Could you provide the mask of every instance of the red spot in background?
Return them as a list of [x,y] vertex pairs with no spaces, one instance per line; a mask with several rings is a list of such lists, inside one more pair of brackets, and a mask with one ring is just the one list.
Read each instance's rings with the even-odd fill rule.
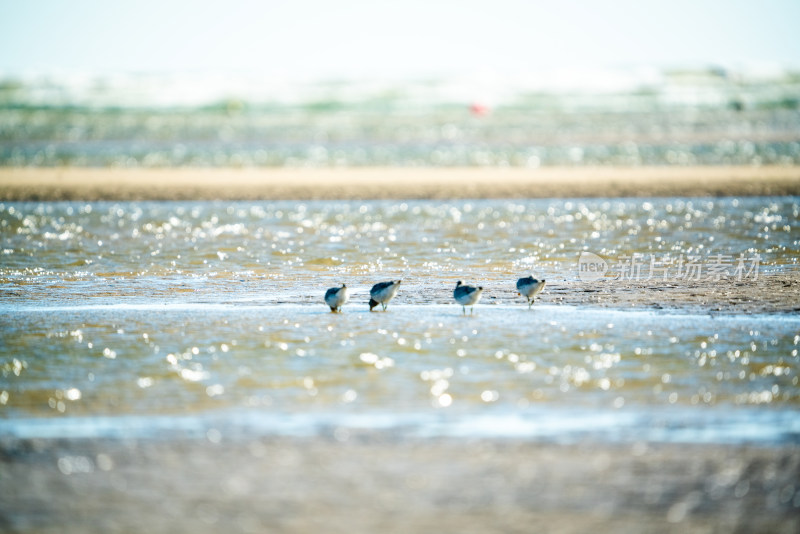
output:
[[473,115],[480,116],[485,116],[490,112],[489,107],[483,104],[475,102],[470,105],[470,111]]

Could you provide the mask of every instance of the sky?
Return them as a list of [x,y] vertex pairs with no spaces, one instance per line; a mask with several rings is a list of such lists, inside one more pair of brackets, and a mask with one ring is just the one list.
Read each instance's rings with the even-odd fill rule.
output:
[[229,74],[240,73],[296,79],[345,79],[350,78],[411,79],[491,73],[511,76],[562,69],[618,69],[652,67],[800,68],[800,0],[613,0],[579,1],[493,0],[484,1],[410,0],[387,2],[376,0],[203,1],[199,0],[0,0],[0,76],[44,74],[199,73]]

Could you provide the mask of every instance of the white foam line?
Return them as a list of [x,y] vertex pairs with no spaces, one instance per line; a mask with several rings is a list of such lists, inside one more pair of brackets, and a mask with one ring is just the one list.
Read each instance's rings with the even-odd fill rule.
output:
[[0,419],[0,437],[27,438],[133,438],[154,439],[180,436],[205,437],[211,428],[229,437],[278,435],[291,436],[312,436],[327,435],[337,430],[393,432],[400,436],[427,438],[447,437],[464,438],[573,441],[583,439],[597,439],[613,442],[641,441],[683,443],[797,443],[800,438],[800,414],[795,410],[762,411],[744,410],[722,413],[718,410],[573,410],[551,408],[521,412],[476,414],[435,412],[397,414],[391,413],[266,413],[254,411],[192,415],[131,415],[90,417]]
[[[493,317],[500,313],[506,314],[515,313],[522,317],[544,318],[554,320],[563,319],[566,315],[572,322],[576,319],[620,319],[631,318],[681,320],[701,318],[706,320],[747,322],[760,321],[791,323],[800,323],[800,315],[779,313],[744,314],[732,313],[685,313],[663,312],[656,310],[637,310],[610,308],[597,308],[572,305],[538,305],[529,310],[526,305],[489,304],[476,306],[474,313],[475,318],[485,315]],[[137,303],[95,304],[20,306],[6,304],[0,305],[0,313],[44,313],[94,311],[102,312],[121,311],[209,311],[250,312],[257,311],[267,313],[273,311],[279,312],[294,311],[301,313],[318,311],[328,313],[323,303],[293,304],[276,304],[266,301],[257,305],[252,298],[242,301],[211,303]],[[404,310],[419,311],[438,311],[460,316],[460,306],[453,304],[412,304],[392,303],[386,316],[400,315]],[[363,310],[357,303],[349,303],[344,308],[344,314],[352,314],[368,312],[365,302]]]

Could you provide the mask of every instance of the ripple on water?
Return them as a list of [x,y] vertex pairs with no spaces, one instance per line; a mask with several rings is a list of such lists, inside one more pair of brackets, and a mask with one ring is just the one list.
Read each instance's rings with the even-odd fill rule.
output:
[[389,415],[471,414],[517,414],[545,407],[608,411],[653,409],[656,414],[671,408],[705,407],[702,412],[723,417],[751,405],[796,411],[799,402],[796,318],[749,317],[669,316],[652,313],[594,311],[544,306],[529,314],[525,307],[483,307],[475,317],[462,317],[456,305],[399,306],[387,313],[352,312],[336,315],[312,306],[151,305],[16,310],[13,315],[16,328],[1,333],[5,354],[25,354],[4,362],[4,406],[13,417],[116,415],[203,415],[228,410],[259,408],[278,413],[327,413]]
[[[522,417],[541,408],[602,412],[693,410],[725,419],[730,412],[757,426],[767,424],[749,406],[796,414],[798,402],[798,338],[795,318],[643,314],[536,305],[533,310],[486,298],[473,317],[464,317],[450,299],[455,280],[478,282],[492,289],[505,288],[519,273],[559,279],[574,277],[578,254],[588,250],[609,258],[631,254],[720,255],[758,254],[767,269],[794,269],[799,256],[798,203],[793,199],[749,198],[743,199],[541,200],[534,201],[233,203],[0,203],[0,288],[3,292],[0,337],[0,401],[10,418],[148,417],[212,414],[253,410],[261,414],[334,414],[390,419],[463,416]],[[368,290],[375,281],[404,278],[403,288],[386,313],[367,313]],[[325,289],[346,281],[352,297],[341,316],[328,313],[321,301]]]

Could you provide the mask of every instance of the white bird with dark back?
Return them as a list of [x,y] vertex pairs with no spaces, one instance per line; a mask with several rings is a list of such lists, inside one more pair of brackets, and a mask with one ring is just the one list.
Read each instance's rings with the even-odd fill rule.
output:
[[383,311],[385,311],[389,302],[396,294],[400,284],[401,284],[401,280],[396,280],[394,281],[389,281],[376,284],[371,288],[369,306],[370,311],[379,304],[382,306]]
[[462,306],[463,314],[466,315],[466,306],[471,306],[471,315],[474,311],[474,306],[480,299],[483,291],[483,287],[476,287],[465,285],[460,281],[458,281],[453,295],[456,302]]
[[528,302],[529,310],[535,301],[535,297],[544,289],[546,282],[544,279],[540,280],[534,279],[532,275],[527,277],[518,279],[516,287],[520,295],[525,296]]
[[344,283],[338,288],[331,288],[326,291],[324,299],[326,304],[331,308],[331,312],[338,313],[336,312],[341,312],[341,308],[347,301],[349,297],[348,289]]

